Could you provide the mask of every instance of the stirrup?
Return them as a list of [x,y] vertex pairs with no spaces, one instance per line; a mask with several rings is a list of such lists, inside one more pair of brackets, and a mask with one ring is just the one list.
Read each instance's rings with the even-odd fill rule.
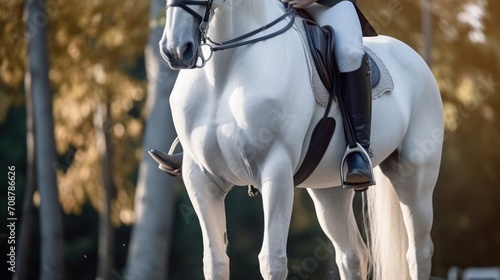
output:
[[[170,168],[167,166],[163,165],[163,160],[157,156],[154,152],[154,150],[150,150],[149,152],[148,150],[149,155],[159,164],[157,168],[168,174],[174,177],[182,177],[182,175],[181,168],[175,169]],[[180,144],[180,140],[177,136],[171,145],[171,146],[167,154],[168,155],[172,156],[174,154],[176,147]]]
[[168,152],[169,155],[173,155],[174,152],[176,148],[180,142],[180,140],[178,136],[174,139],[174,140]]
[[[160,164],[158,167],[161,170],[175,177],[175,176],[182,177],[182,172],[178,169],[174,170],[170,170],[166,168]],[[174,139],[174,140],[168,152],[168,155],[173,155],[177,146],[180,144],[180,140],[178,136]]]
[[[366,150],[358,143],[356,142],[357,146],[353,148],[347,147],[341,162],[340,168],[341,184],[344,189],[350,189],[354,188],[355,191],[360,192],[364,191],[370,186],[376,184],[373,174],[373,168],[370,156]],[[368,183],[351,184],[345,183],[344,167],[347,156],[358,151],[368,161],[370,168],[370,174]]]

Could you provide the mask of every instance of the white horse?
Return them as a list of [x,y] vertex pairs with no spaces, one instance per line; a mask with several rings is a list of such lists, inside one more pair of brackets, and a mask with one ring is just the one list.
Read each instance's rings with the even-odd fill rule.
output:
[[[199,218],[203,236],[204,254],[204,274],[207,279],[229,279],[229,259],[226,253],[227,238],[224,198],[234,185],[253,185],[261,192],[264,212],[264,240],[259,256],[260,272],[265,279],[285,279],[287,275],[286,243],[291,217],[294,191],[293,176],[304,158],[313,129],[324,113],[324,108],[316,100],[312,93],[309,69],[303,46],[295,28],[289,29],[281,35],[242,46],[216,52],[207,59],[203,57],[200,40],[208,37],[215,41],[226,41],[264,26],[283,15],[279,2],[270,0],[214,0],[204,1],[168,0],[165,30],[160,45],[162,54],[172,68],[182,69],[170,97],[174,124],[184,151],[183,178],[191,201]],[[377,184],[367,191],[371,240],[365,245],[357,227],[351,206],[354,192],[340,187],[340,164],[346,145],[343,128],[339,125],[321,162],[314,172],[300,187],[306,188],[314,202],[320,225],[335,247],[337,263],[342,279],[366,279],[371,272],[373,279],[429,279],[433,249],[430,233],[433,220],[432,195],[440,164],[443,135],[443,112],[439,91],[432,73],[419,55],[404,43],[386,36],[365,39],[364,43],[385,63],[394,80],[394,90],[373,101],[372,133],[371,146]],[[251,40],[282,30],[290,21],[288,17],[273,26],[246,39]],[[341,123],[338,106],[333,106],[329,115]]]

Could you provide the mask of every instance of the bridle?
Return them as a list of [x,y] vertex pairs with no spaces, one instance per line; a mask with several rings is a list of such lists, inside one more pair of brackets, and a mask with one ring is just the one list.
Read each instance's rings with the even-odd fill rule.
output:
[[[199,65],[195,63],[192,68],[202,68],[212,56],[214,52],[228,49],[235,48],[271,38],[283,33],[292,27],[296,13],[294,9],[285,3],[286,10],[284,14],[268,24],[264,26],[230,40],[221,42],[216,42],[209,38],[207,34],[208,32],[210,14],[211,12],[215,13],[212,7],[213,3],[213,0],[202,1],[198,0],[167,0],[166,9],[170,7],[179,7],[192,15],[200,21],[199,30],[199,42],[201,47],[206,46],[209,48],[210,52],[207,58],[205,58],[200,48],[198,51],[198,56],[202,63]],[[289,16],[291,17],[290,22],[278,31],[263,36],[248,40],[244,40],[252,36],[257,34],[275,25]],[[203,16],[202,16],[188,6],[190,5],[206,6],[206,8]]]

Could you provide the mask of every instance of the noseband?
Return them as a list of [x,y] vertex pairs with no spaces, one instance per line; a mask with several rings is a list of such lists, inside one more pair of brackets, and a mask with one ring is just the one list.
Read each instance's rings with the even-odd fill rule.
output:
[[[213,0],[204,1],[192,0],[168,0],[166,4],[166,8],[173,7],[179,7],[186,11],[192,15],[197,19],[200,20],[200,38],[206,37],[206,32],[208,29],[208,23],[210,15],[210,11],[212,11]],[[188,5],[207,6],[205,11],[204,16],[202,16],[188,6]]]
[[[212,8],[213,0],[204,1],[192,0],[167,0],[166,8],[173,7],[179,7],[192,15],[200,21],[199,32],[199,40],[200,46],[207,46],[210,51],[208,58],[205,58],[200,48],[198,52],[198,56],[201,61],[201,65],[194,64],[192,68],[202,68],[212,56],[213,52],[223,50],[234,48],[250,44],[271,38],[281,34],[290,29],[293,25],[296,13],[292,7],[286,4],[286,12],[280,17],[268,24],[236,38],[222,42],[216,42],[210,39],[207,34],[208,30],[208,24],[211,11],[215,13]],[[273,33],[249,40],[245,40],[252,36],[257,34],[273,26],[289,16],[291,16],[290,22],[283,28]],[[187,5],[206,6],[204,16],[202,16]]]

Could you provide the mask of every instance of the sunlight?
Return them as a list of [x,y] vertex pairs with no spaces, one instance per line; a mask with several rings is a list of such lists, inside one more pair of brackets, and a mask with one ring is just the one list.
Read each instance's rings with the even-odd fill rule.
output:
[[475,88],[475,84],[471,77],[464,77],[457,88],[457,98],[462,104],[466,104],[470,103],[475,102],[475,98],[474,94]]
[[456,106],[453,103],[449,102],[444,102],[443,107],[444,111],[445,129],[449,131],[455,131],[458,127],[458,110]]
[[485,16],[486,0],[479,0],[475,3],[469,3],[465,5],[463,11],[458,14],[457,17],[459,22],[466,24],[470,26],[472,30],[469,32],[468,36],[471,42],[476,43],[485,43],[484,27],[483,20]]

